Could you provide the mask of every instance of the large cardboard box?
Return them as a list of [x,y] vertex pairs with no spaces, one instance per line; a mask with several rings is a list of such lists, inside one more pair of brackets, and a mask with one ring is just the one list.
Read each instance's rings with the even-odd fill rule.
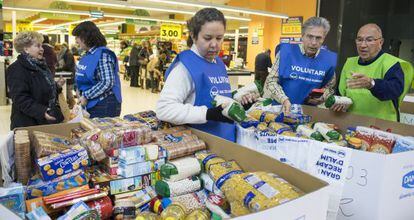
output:
[[[289,166],[263,154],[248,149],[236,144],[206,133],[193,129],[193,132],[200,138],[205,141],[209,149],[218,155],[228,160],[236,160],[241,167],[246,171],[263,171],[272,172],[280,176],[299,188],[306,193],[304,196],[273,208],[249,215],[239,217],[236,219],[272,219],[311,220],[309,219],[319,220],[326,219],[326,216],[328,204],[327,183],[299,170]],[[71,129],[81,126],[78,122],[73,124],[64,124],[39,126],[24,128],[33,131],[41,131],[54,134],[69,136]]]
[[[337,219],[367,220],[365,219],[392,220],[414,220],[414,151],[385,155],[375,153],[353,150],[342,198],[340,206],[340,211]],[[340,113],[314,107],[304,106],[303,110],[307,114],[311,115],[315,120],[333,123],[344,129],[350,126],[369,126],[373,125],[384,130],[389,128],[395,133],[408,136],[414,136],[414,126],[368,117],[361,116],[348,113]]]
[[414,125],[414,97],[412,96],[406,96],[403,103],[401,104],[400,111],[400,122],[403,123],[411,125]]

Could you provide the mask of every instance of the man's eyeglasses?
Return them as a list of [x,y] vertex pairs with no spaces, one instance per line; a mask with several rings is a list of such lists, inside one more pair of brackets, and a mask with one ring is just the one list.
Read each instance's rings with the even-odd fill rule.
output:
[[355,39],[356,44],[361,45],[365,40],[366,44],[371,44],[378,40],[382,39],[382,37],[378,38],[369,37],[365,39],[361,38],[359,38]]

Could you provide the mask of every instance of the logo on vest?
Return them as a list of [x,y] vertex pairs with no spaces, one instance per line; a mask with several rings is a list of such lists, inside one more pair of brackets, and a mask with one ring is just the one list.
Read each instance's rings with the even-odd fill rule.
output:
[[402,181],[402,187],[407,188],[414,188],[414,171],[412,171],[403,176]]
[[210,96],[213,98],[220,93],[219,92],[219,91],[217,87],[213,86],[212,87],[210,90]]
[[86,65],[79,64],[78,63],[77,68],[81,70],[86,70],[87,66]]
[[308,74],[320,76],[324,76],[325,75],[325,71],[319,70],[317,70],[309,68],[298,66],[294,66],[296,65],[292,66],[291,67],[292,71],[294,71]]

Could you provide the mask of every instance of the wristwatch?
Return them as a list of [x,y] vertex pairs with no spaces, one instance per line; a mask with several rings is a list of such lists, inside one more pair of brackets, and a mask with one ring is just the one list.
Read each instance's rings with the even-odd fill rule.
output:
[[371,79],[371,85],[370,89],[372,89],[375,85],[375,80],[373,79]]

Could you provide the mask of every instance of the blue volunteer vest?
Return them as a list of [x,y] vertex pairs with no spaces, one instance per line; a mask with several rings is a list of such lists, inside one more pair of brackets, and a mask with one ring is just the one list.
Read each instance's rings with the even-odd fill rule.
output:
[[303,104],[313,89],[321,88],[327,84],[332,78],[335,72],[337,58],[337,54],[326,49],[321,49],[317,57],[313,58],[308,57],[302,54],[299,45],[282,43],[276,49],[276,51],[280,50],[279,79],[280,84],[292,104]]
[[[216,57],[216,63],[211,63],[200,57],[190,50],[187,50],[180,53],[166,72],[166,78],[177,63],[180,62],[186,67],[190,74],[195,85],[195,101],[194,106],[206,106],[211,109],[213,97],[217,94],[229,97],[231,97],[231,89],[225,66],[220,58]],[[227,123],[213,121],[209,121],[204,124],[191,124],[191,127],[195,128],[220,137],[230,141],[235,142],[235,125]]]
[[[112,92],[113,92],[118,102],[122,102],[120,81],[118,73],[118,62],[115,54],[110,50],[106,47],[102,46],[97,48],[93,53],[88,53],[83,57],[81,59],[78,64],[76,68],[76,81],[78,89],[82,92],[88,90],[98,83],[96,79],[95,74],[99,59],[101,58],[104,51],[114,57],[115,62],[115,82],[112,88]],[[100,101],[100,97],[96,98],[88,101],[86,108],[89,109],[93,107]]]

